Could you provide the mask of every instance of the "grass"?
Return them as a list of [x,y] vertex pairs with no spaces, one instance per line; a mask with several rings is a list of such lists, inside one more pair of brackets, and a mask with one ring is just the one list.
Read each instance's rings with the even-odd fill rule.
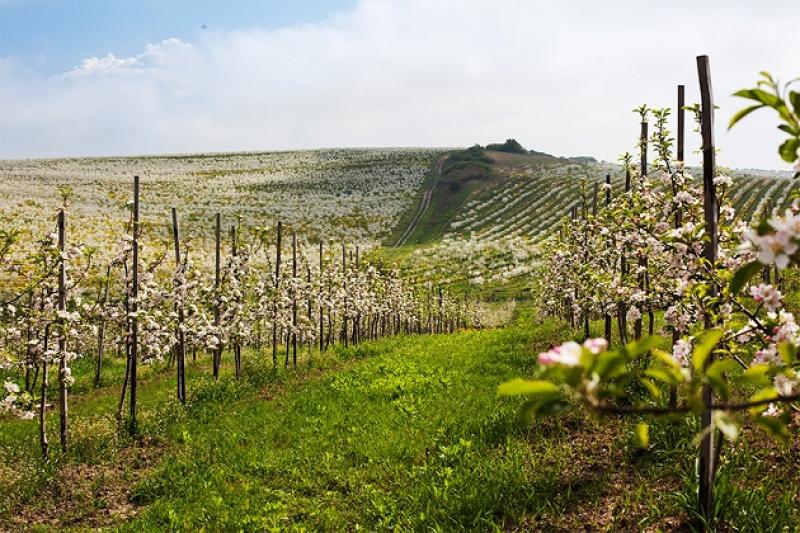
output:
[[[72,408],[74,444],[66,458],[56,452],[49,466],[36,461],[36,424],[0,421],[0,489],[3,493],[0,530],[39,522],[41,528],[112,526],[123,531],[182,530],[234,531],[245,530],[505,530],[648,529],[683,530],[694,526],[693,450],[688,443],[696,427],[691,419],[653,421],[650,450],[642,452],[634,445],[633,428],[638,420],[597,421],[579,413],[539,421],[525,428],[515,420],[519,401],[497,398],[496,385],[514,376],[535,374],[534,354],[572,334],[563,324],[547,321],[535,324],[525,311],[515,323],[505,328],[435,336],[406,336],[369,343],[305,360],[298,370],[273,372],[266,357],[247,352],[245,378],[238,383],[227,373],[215,383],[204,361],[190,366],[188,405],[182,408],[173,399],[172,371],[149,368],[142,387],[141,436],[133,441],[118,431],[114,417],[116,386],[92,392],[87,380],[92,365],[81,367]],[[720,474],[718,529],[761,531],[796,530],[800,512],[797,499],[798,449],[767,447],[747,430],[734,453],[726,454]],[[122,365],[111,363],[104,378],[108,384],[119,377]]]

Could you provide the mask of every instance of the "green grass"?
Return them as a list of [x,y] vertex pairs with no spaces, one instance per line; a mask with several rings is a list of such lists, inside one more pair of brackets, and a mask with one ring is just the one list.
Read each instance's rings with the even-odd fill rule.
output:
[[[79,380],[86,393],[73,399],[73,450],[42,468],[36,460],[36,424],[0,421],[0,466],[20,468],[29,482],[0,487],[4,495],[0,527],[20,505],[31,514],[51,512],[66,498],[84,498],[58,516],[61,525],[89,527],[110,503],[96,500],[105,483],[130,489],[125,498],[140,509],[132,520],[115,519],[110,522],[123,531],[182,530],[234,531],[267,530],[422,530],[427,531],[527,529],[561,530],[689,527],[694,507],[693,451],[688,443],[696,427],[692,420],[652,422],[652,449],[641,453],[634,444],[633,428],[638,420],[595,421],[577,412],[522,427],[515,418],[519,401],[497,398],[496,385],[512,377],[535,374],[535,354],[572,334],[562,323],[548,321],[536,323],[527,312],[507,328],[434,336],[405,336],[368,343],[303,362],[298,370],[273,372],[267,358],[248,352],[244,379],[238,383],[227,373],[214,383],[204,362],[190,366],[189,401],[185,408],[174,402],[172,371],[150,369],[142,384],[141,437],[133,442],[116,429],[114,417],[116,387],[92,391]],[[720,474],[718,519],[723,528],[742,523],[749,530],[796,530],[800,514],[796,498],[797,450],[759,449],[744,438],[726,458]],[[119,468],[105,480],[96,478],[80,496],[58,486],[59,472],[94,465]],[[107,383],[118,378],[122,369],[116,362],[107,368]],[[792,467],[775,473],[775,457]],[[79,370],[90,375],[91,364]]]

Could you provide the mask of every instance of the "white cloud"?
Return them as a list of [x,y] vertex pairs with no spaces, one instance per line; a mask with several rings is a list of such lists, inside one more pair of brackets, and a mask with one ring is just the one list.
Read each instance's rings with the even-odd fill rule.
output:
[[727,95],[753,82],[758,71],[765,68],[785,77],[800,74],[793,51],[795,24],[787,14],[794,2],[775,2],[761,12],[756,3],[623,1],[607,2],[499,1],[364,0],[353,10],[319,24],[307,24],[278,29],[208,32],[192,44],[173,39],[147,45],[141,54],[131,57],[104,56],[85,59],[74,69],[58,77],[42,78],[10,58],[0,59],[0,157],[270,149],[331,146],[464,145],[516,137],[527,146],[557,154],[588,154],[610,159],[633,146],[638,127],[630,110],[644,101],[657,106],[674,105],[675,84],[685,82],[690,101],[697,100],[695,55],[709,53],[719,106],[718,133],[722,162],[738,166],[781,167],[775,151],[780,137],[771,116],[756,117],[726,134],[725,120],[743,104]]

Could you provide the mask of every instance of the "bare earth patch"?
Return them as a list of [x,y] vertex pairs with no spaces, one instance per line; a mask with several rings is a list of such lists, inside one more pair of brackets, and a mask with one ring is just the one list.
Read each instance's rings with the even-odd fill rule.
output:
[[9,521],[0,523],[0,530],[25,531],[36,525],[56,528],[77,526],[91,528],[111,525],[135,516],[139,509],[130,499],[131,490],[156,464],[165,451],[163,443],[145,439],[121,450],[111,462],[95,465],[72,463],[64,465],[50,484],[39,494],[35,504],[28,504],[18,507]]

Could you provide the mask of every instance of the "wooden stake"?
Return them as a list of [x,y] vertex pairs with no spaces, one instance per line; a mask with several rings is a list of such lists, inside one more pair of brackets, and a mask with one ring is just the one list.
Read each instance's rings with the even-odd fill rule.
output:
[[[183,301],[176,303],[178,321],[176,331],[177,340],[175,348],[176,354],[177,378],[177,396],[179,401],[183,404],[186,400],[185,379],[185,342],[183,330],[184,314]],[[180,250],[180,235],[176,207],[171,207],[172,223],[172,228],[176,271],[183,273],[184,268],[181,261]]]
[[324,259],[323,248],[324,246],[322,238],[320,238],[319,245],[319,292],[320,296],[319,303],[319,349],[321,353],[324,349],[324,312],[322,304],[322,293],[324,274]]
[[291,334],[292,350],[292,357],[293,365],[296,369],[297,363],[297,335],[296,331],[297,327],[297,296],[296,292],[297,278],[297,242],[296,233],[293,229],[292,234],[292,275],[293,279],[292,292],[292,330]]
[[[703,159],[704,213],[707,239],[704,249],[704,258],[712,269],[716,267],[718,244],[718,207],[714,183],[715,165],[714,118],[714,103],[708,56],[697,56],[697,65],[701,97],[701,127]],[[712,428],[712,410],[707,407],[701,415],[701,430],[704,436],[701,442],[699,472],[699,503],[701,515],[710,519],[713,511],[713,489],[716,466],[715,461],[715,431],[707,429]],[[713,402],[713,389],[708,385],[704,385],[702,391],[702,401],[708,406]],[[710,312],[706,312],[704,319],[706,329],[711,329],[713,325]],[[708,288],[710,298],[714,299],[717,295],[716,286],[712,284]],[[713,351],[704,364],[708,367],[714,360]]]
[[273,367],[277,369],[277,348],[278,344],[277,325],[277,318],[278,308],[277,304],[278,298],[278,291],[280,283],[281,251],[281,241],[282,225],[281,221],[278,221],[277,226],[276,256],[275,277],[274,283],[275,293],[273,300],[273,316],[272,339],[272,351]]
[[[235,375],[236,380],[241,380],[241,369],[242,365],[241,356],[241,344],[238,331],[234,331],[232,337],[233,343]],[[232,225],[230,228],[231,248],[231,252],[234,262],[238,255],[238,248],[236,226]],[[238,307],[239,299],[237,295],[235,303]]]
[[215,331],[218,337],[218,343],[213,353],[212,361],[213,373],[214,378],[218,380],[221,363],[222,349],[221,335],[219,333],[221,316],[220,299],[221,273],[221,215],[218,211],[215,216],[215,287],[214,310],[214,321]]
[[139,241],[140,195],[140,183],[139,176],[134,176],[134,195],[132,237],[132,279],[130,313],[131,317],[130,371],[130,411],[129,432],[133,437],[137,432],[137,421],[136,417],[137,405],[137,374],[138,352],[138,315],[139,271]]

